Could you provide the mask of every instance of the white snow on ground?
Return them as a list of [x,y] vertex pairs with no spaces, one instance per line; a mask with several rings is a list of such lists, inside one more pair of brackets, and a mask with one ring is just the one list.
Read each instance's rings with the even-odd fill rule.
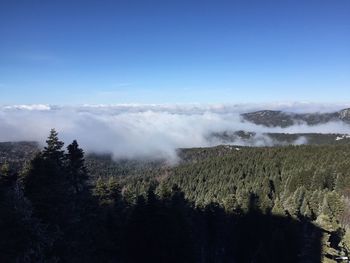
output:
[[345,134],[341,136],[337,136],[335,140],[338,141],[339,140],[346,139],[350,138],[350,135],[349,134]]

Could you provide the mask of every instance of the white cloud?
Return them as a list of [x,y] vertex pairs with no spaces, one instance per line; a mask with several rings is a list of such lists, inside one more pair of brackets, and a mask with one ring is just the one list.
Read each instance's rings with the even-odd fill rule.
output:
[[33,104],[29,105],[12,105],[4,106],[3,109],[6,110],[38,110],[42,111],[45,110],[49,110],[52,108],[48,105],[42,104]]
[[[309,126],[305,124],[297,125],[286,128],[271,128],[259,126],[248,122],[242,122],[239,113],[256,110],[267,109],[294,111],[326,111],[325,107],[318,104],[293,103],[289,104],[275,104],[255,105],[251,104],[231,105],[218,104],[214,105],[193,104],[189,105],[140,105],[136,104],[104,105],[85,105],[77,107],[64,107],[45,105],[16,105],[0,107],[0,141],[36,140],[43,143],[51,128],[56,128],[59,132],[61,138],[68,144],[75,138],[87,152],[111,152],[116,158],[123,157],[131,158],[136,157],[162,157],[176,159],[175,148],[190,147],[211,146],[220,143],[220,141],[207,141],[208,135],[214,132],[244,130],[258,133],[253,144],[260,145],[273,145],[272,140],[261,134],[269,132],[298,133],[349,133],[350,129],[349,125],[339,122],[335,122],[314,126]],[[330,105],[328,111],[339,110],[349,105]],[[295,144],[302,144],[305,140],[301,137]],[[237,144],[246,145],[244,141],[236,141]]]

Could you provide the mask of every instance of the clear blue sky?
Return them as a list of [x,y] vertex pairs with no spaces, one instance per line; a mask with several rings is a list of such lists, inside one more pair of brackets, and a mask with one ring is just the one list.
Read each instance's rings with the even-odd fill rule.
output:
[[114,103],[178,103],[201,102],[209,103],[230,102],[293,101],[305,100],[317,102],[350,101],[350,0],[290,0],[194,1],[188,0],[132,1],[47,0],[43,1],[20,0],[0,0],[0,104],[46,103],[55,104]]

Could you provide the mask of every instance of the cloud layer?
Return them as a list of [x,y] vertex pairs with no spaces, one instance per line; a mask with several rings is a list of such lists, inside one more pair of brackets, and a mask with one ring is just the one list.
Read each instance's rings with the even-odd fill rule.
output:
[[[341,122],[335,122],[314,126],[309,126],[305,124],[297,125],[286,128],[269,128],[241,121],[240,113],[264,109],[280,110],[294,112],[331,112],[350,106],[345,104],[333,104],[325,105],[305,103],[287,103],[283,104],[273,104],[255,105],[251,104],[233,105],[133,105],[129,104],[121,105],[87,105],[76,107],[64,107],[45,105],[13,105],[0,107],[0,141],[34,140],[44,143],[50,129],[54,128],[58,131],[60,136],[66,143],[70,143],[73,139],[77,139],[81,146],[88,152],[111,152],[115,158],[128,158],[143,157],[176,159],[175,148],[212,146],[221,143],[220,141],[207,139],[210,134],[217,132],[242,130],[256,132],[257,139],[253,144],[260,145],[272,145],[268,138],[264,137],[263,133],[271,132],[296,133],[341,133],[346,134],[350,132],[350,126]],[[248,143],[238,140],[234,144],[243,145]],[[304,143],[302,137],[296,144]]]

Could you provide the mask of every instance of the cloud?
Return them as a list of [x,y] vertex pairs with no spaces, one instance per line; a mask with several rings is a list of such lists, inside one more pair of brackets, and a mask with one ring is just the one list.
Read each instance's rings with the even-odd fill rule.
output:
[[52,108],[48,105],[42,104],[34,104],[30,105],[11,105],[5,106],[4,105],[3,110],[30,110],[30,111],[34,110],[41,111],[45,110],[49,110]]
[[[115,158],[166,158],[170,160],[176,160],[176,148],[213,146],[223,142],[219,140],[207,140],[211,134],[217,132],[242,130],[256,132],[255,139],[249,142],[237,139],[233,144],[244,145],[273,145],[273,141],[263,133],[280,133],[349,133],[350,126],[341,122],[332,122],[315,126],[309,126],[305,124],[296,125],[286,128],[276,127],[272,128],[260,126],[247,122],[242,122],[240,113],[256,110],[267,109],[294,111],[298,108],[298,112],[305,110],[313,112],[318,111],[325,111],[324,106],[316,104],[273,104],[255,105],[251,104],[231,105],[218,104],[214,105],[193,104],[189,105],[154,105],[131,104],[107,105],[86,105],[74,107],[64,107],[49,105],[11,105],[0,107],[0,141],[34,140],[43,143],[51,128],[56,128],[60,136],[66,143],[70,143],[73,139],[77,139],[81,146],[88,152],[111,152]],[[346,107],[346,105],[331,105],[329,111],[338,110]],[[294,144],[305,144],[305,138],[299,138]]]

